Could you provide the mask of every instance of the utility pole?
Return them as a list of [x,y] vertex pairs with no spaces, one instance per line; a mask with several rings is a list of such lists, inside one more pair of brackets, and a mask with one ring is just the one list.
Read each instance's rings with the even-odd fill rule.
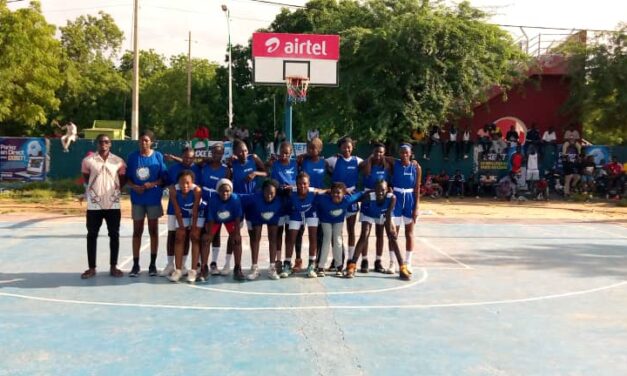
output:
[[229,99],[228,108],[229,128],[233,128],[233,110],[232,87],[232,59],[231,52],[232,46],[231,46],[230,23],[230,11],[227,6],[223,4],[221,8],[225,13],[227,20],[228,42],[228,53],[229,75],[229,84],[228,91]]
[[188,38],[188,51],[187,74],[187,114],[186,119],[187,117],[186,128],[186,137],[189,141],[189,124],[191,116],[191,86],[192,72],[191,49],[192,40],[191,37],[191,31],[189,31]]
[[134,0],[133,32],[133,72],[132,95],[132,117],[131,138],[134,140],[138,140],[139,130],[139,60],[138,37],[138,20],[139,0]]

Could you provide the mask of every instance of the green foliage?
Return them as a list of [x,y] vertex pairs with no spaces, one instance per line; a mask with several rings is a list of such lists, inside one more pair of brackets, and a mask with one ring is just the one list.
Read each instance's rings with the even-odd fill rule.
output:
[[0,1],[0,133],[6,135],[20,135],[36,133],[36,126],[46,123],[48,112],[57,109],[60,103],[54,93],[61,84],[62,80],[59,70],[60,43],[54,39],[55,27],[47,23],[41,12],[41,5],[35,1],[28,7],[13,12],[8,9],[5,0]]
[[562,47],[562,51],[569,54],[569,66],[571,81],[571,96],[567,104],[567,109],[578,113],[584,129],[584,137],[593,143],[604,144],[623,144],[627,142],[627,75],[627,25],[622,25],[613,32],[600,35],[597,43],[585,45],[579,42],[574,41]]

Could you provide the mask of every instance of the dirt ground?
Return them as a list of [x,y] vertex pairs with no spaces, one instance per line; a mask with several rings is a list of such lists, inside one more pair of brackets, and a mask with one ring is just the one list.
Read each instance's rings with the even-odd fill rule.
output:
[[[420,208],[422,220],[433,220],[444,221],[461,219],[465,220],[500,221],[534,220],[541,221],[547,220],[578,221],[603,221],[619,223],[627,227],[627,208],[618,206],[613,202],[604,201],[584,203],[578,202],[552,201],[520,201],[506,202],[487,199],[463,198],[465,199],[450,199],[422,200]],[[0,212],[3,216],[36,218],[50,216],[59,217],[66,216],[71,217],[82,216],[85,210],[85,204],[77,199],[69,201],[59,200],[43,203],[26,203],[2,198],[0,202]],[[130,200],[124,196],[122,209],[124,213],[130,213]]]

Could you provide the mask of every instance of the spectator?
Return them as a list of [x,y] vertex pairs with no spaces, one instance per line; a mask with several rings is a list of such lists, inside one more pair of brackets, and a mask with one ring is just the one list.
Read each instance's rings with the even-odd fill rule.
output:
[[235,129],[232,127],[226,127],[224,131],[224,141],[230,141],[232,142],[235,138]]
[[307,140],[309,143],[312,139],[321,137],[320,136],[319,131],[317,128],[314,128],[307,131]]
[[[72,142],[76,141],[78,137],[77,127],[72,121],[68,121],[64,126],[60,127],[61,129],[66,131],[66,134],[61,137],[61,141],[64,152],[69,152],[69,148]],[[58,127],[60,125],[57,123]]]
[[551,126],[543,133],[541,142],[542,142],[543,147],[543,151],[541,153],[543,156],[546,149],[548,146],[551,150],[553,154],[557,154],[557,140],[556,133],[553,126]]
[[193,138],[210,140],[211,136],[209,129],[205,125],[201,124],[199,124],[196,129],[193,135]]
[[259,129],[255,129],[253,132],[252,143],[252,147],[253,153],[258,155],[262,160],[266,160],[267,157],[266,152],[266,140],[263,132]]
[[251,149],[252,151],[252,145],[250,142],[250,135],[249,130],[245,127],[240,127],[239,130],[240,135],[240,139],[246,143],[247,147]]
[[498,199],[512,200],[516,195],[516,190],[517,182],[514,174],[511,172],[499,180],[498,185],[496,190]]
[[491,150],[495,153],[500,154],[504,153],[507,147],[507,144],[499,134],[495,133],[491,133],[492,137],[492,145]]
[[617,156],[612,156],[612,161],[603,167],[607,174],[607,188],[608,194],[612,196],[617,197],[622,193],[623,179],[623,166],[618,161]]
[[522,166],[523,158],[522,152],[520,146],[517,146],[515,151],[512,155],[510,160],[511,164],[511,172],[515,174],[516,176],[520,175]]
[[281,144],[282,143],[286,141],[286,137],[285,133],[281,130],[275,130],[274,135],[273,153],[277,154],[279,153],[279,148]]
[[451,194],[455,196],[459,196],[464,197],[464,190],[465,180],[464,176],[458,168],[454,174],[449,180],[449,185],[448,190],[445,197],[449,197]]
[[456,160],[457,160],[461,159],[461,155],[459,154],[458,147],[458,132],[459,134],[457,127],[453,124],[450,125],[449,135],[449,139],[448,146],[446,151],[445,160],[448,160],[450,151],[453,150],[456,154]]
[[434,124],[429,131],[429,135],[427,138],[426,147],[423,156],[424,159],[429,160],[430,158],[430,154],[433,144],[441,142],[440,141],[440,133],[439,126],[435,125]]
[[477,142],[481,145],[483,153],[488,152],[492,144],[490,134],[490,125],[486,123],[483,127],[478,130],[476,134],[477,136]]
[[490,196],[496,197],[496,191],[497,177],[493,174],[488,171],[481,171],[478,173],[479,177],[477,191],[477,199],[481,195],[488,192]]
[[562,148],[562,154],[567,154],[569,149],[576,148],[577,154],[578,156],[581,152],[580,134],[572,123],[564,134],[564,142]]
[[446,170],[442,169],[440,173],[436,176],[434,177],[433,181],[438,184],[442,187],[443,192],[448,192],[449,184],[449,176],[446,171]]
[[563,167],[564,183],[564,197],[566,198],[570,196],[571,189],[576,186],[580,179],[580,175],[578,173],[578,165],[576,161],[572,161],[565,155],[563,155],[562,160]]
[[[470,152],[471,143],[470,132],[468,126],[466,126],[463,133],[462,138],[462,142],[457,144],[459,145],[457,146],[461,146],[460,149],[463,153],[463,158],[467,159]],[[462,153],[461,152],[457,154],[459,155],[457,156],[462,155]]]
[[515,125],[511,125],[509,130],[506,135],[506,139],[508,143],[510,148],[513,148],[517,146],[519,142],[519,135],[515,128]]
[[540,147],[541,145],[541,139],[540,134],[537,128],[536,123],[532,123],[531,128],[527,132],[525,143],[525,147],[524,152],[526,156],[527,155],[531,146],[538,152],[540,160],[542,157],[542,151]]
[[491,138],[494,139],[495,135],[496,136],[500,138],[503,138],[502,132],[500,128],[494,123],[490,123],[489,126],[489,130]]
[[446,125],[442,127],[440,127],[440,139],[442,151],[443,159],[448,162],[449,144],[450,138],[448,128],[447,130]]
[[526,181],[529,182],[529,188],[533,196],[537,198],[537,193],[536,189],[537,187],[537,183],[540,179],[539,163],[539,155],[535,148],[531,147],[529,150],[529,154],[526,155]]
[[581,187],[583,192],[587,194],[594,192],[595,188],[594,179],[595,168],[594,155],[587,155],[584,159],[580,167],[581,167],[579,172],[581,177]]

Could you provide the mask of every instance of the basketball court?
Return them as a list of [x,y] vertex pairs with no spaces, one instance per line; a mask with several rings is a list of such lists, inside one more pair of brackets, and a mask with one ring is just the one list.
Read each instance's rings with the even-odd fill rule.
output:
[[[626,374],[627,320],[627,230],[622,225],[604,222],[493,222],[423,216],[416,230],[417,251],[413,261],[413,280],[405,283],[395,276],[373,273],[359,274],[352,280],[331,276],[309,280],[302,274],[277,281],[268,280],[265,269],[258,281],[236,282],[230,277],[213,276],[206,284],[171,283],[165,278],[147,276],[148,238],[144,237],[141,258],[143,272],[138,279],[108,277],[108,240],[101,230],[98,258],[99,274],[91,280],[80,280],[80,273],[86,268],[85,231],[83,217],[48,217],[32,219],[7,215],[1,220],[0,331],[2,338],[0,374],[179,374],[185,372],[236,374],[476,374],[480,375],[543,374]],[[130,271],[132,222],[125,218],[121,230],[120,268]],[[159,268],[165,267],[165,223],[161,223]],[[268,267],[267,243],[262,243],[259,267]],[[250,267],[250,251],[245,237],[244,267]],[[374,238],[370,239],[370,260],[374,260]],[[384,266],[389,261],[385,251]]]

